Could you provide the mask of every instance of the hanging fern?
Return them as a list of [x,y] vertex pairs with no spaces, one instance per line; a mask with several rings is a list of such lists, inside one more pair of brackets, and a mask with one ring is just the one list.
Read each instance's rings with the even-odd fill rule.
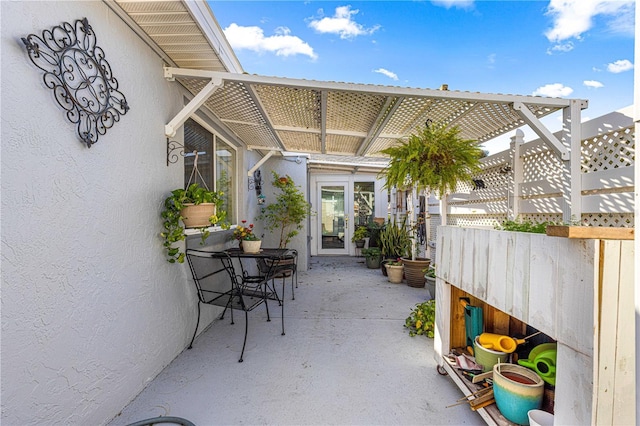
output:
[[390,157],[390,162],[387,168],[381,172],[386,177],[385,188],[396,187],[400,189],[404,189],[414,186],[419,190],[435,191],[441,196],[453,192],[459,182],[470,181],[475,173],[480,170],[479,161],[484,154],[475,140],[459,138],[460,129],[456,126],[448,127],[444,125],[435,123],[427,126],[418,134],[412,134],[407,141],[400,141],[399,145],[380,151]]

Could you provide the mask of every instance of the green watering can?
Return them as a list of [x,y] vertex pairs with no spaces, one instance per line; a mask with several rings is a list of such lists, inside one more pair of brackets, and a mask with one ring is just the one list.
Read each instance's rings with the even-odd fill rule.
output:
[[530,351],[528,359],[524,359],[518,360],[518,364],[531,369],[535,371],[543,380],[551,385],[555,386],[556,376],[557,343],[545,343],[537,346]]

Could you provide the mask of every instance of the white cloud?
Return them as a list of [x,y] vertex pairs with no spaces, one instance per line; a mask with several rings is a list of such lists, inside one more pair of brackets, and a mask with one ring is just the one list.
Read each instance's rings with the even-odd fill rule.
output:
[[555,83],[542,86],[536,89],[532,94],[534,96],[560,97],[565,97],[570,95],[573,91],[573,89],[560,83]]
[[552,54],[556,52],[561,52],[563,53],[568,52],[574,49],[574,45],[572,41],[568,41],[570,42],[556,44],[547,50],[547,54],[551,55]]
[[238,50],[243,49],[254,51],[260,53],[269,52],[274,53],[279,56],[305,55],[315,60],[317,56],[311,46],[296,36],[292,36],[289,29],[285,27],[280,27],[276,30],[274,35],[269,36],[265,36],[262,28],[256,26],[242,27],[232,22],[224,31],[226,37],[233,48]]
[[553,26],[544,33],[550,42],[560,42],[572,38],[580,39],[583,33],[592,28],[593,24],[593,18],[598,15],[608,18],[610,27],[617,25],[621,25],[620,21],[627,22],[633,18],[632,8],[635,0],[551,0],[546,14],[552,16],[553,22]]
[[[378,25],[368,29],[353,20],[353,16],[359,13],[359,10],[351,10],[351,5],[336,7],[334,17],[323,17],[319,19],[314,19],[310,21],[308,25],[315,30],[320,33],[338,34],[341,39],[347,39],[362,35],[371,35],[381,27]],[[323,13],[322,8],[319,13]]]
[[396,81],[398,80],[398,78],[397,74],[391,71],[387,70],[383,68],[378,68],[380,69],[373,70],[373,72],[382,74]]
[[611,72],[612,73],[619,73],[623,72],[628,71],[634,68],[634,66],[629,60],[625,59],[623,60],[618,60],[612,63],[607,64],[607,71]]
[[468,9],[472,8],[474,4],[474,0],[432,0],[431,3],[437,6],[443,6],[448,9],[452,7],[463,9]]
[[587,80],[583,81],[583,83],[585,86],[593,88],[600,88],[604,87],[604,84],[598,81],[594,80]]

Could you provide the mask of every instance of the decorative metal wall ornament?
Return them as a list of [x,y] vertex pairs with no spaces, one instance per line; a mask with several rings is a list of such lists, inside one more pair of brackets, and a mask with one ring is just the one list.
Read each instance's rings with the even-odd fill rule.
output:
[[32,62],[44,72],[43,79],[46,86],[53,90],[56,101],[66,112],[67,118],[73,123],[77,124],[77,133],[80,138],[89,148],[98,141],[99,135],[104,135],[107,129],[111,128],[130,108],[124,96],[118,89],[118,81],[113,77],[110,65],[106,60],[104,51],[96,43],[96,36],[87,19],[83,18],[72,25],[66,22],[42,32],[42,37],[32,34],[22,39]]
[[[171,140],[167,137],[167,167],[169,164],[173,164],[177,162],[180,156],[185,156],[184,150],[184,146],[178,142]],[[175,151],[179,151],[176,154]]]
[[167,137],[167,167],[171,164],[175,164],[180,157],[190,157],[198,155],[203,156],[208,153],[205,151],[199,151],[185,152],[185,147],[181,143],[177,141],[171,140]]

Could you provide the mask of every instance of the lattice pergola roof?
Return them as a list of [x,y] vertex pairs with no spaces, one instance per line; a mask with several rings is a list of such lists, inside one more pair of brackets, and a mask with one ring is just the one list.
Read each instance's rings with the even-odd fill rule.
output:
[[540,118],[571,105],[571,100],[528,96],[491,94],[317,81],[182,69],[167,69],[167,76],[177,79],[195,95],[205,91],[207,85],[220,85],[203,100],[204,104],[243,141],[250,147],[256,149],[353,156],[381,157],[380,151],[419,130],[428,120],[459,126],[462,137],[484,142],[531,122],[538,123]]
[[586,101],[578,100],[578,108],[569,108],[574,100],[566,99],[481,93],[317,81],[250,75],[244,73],[207,3],[201,0],[111,0],[106,3],[133,27],[137,24],[141,36],[162,56],[170,67],[165,73],[170,78],[177,78],[199,101],[187,107],[166,126],[165,132],[170,135],[199,107],[204,106],[212,112],[242,141],[249,147],[266,151],[275,150],[314,154],[339,155],[360,158],[381,156],[380,151],[415,132],[428,120],[459,126],[462,137],[484,142],[528,124],[564,158],[568,160],[568,152],[538,120],[563,108],[568,108],[575,122],[579,123],[580,109],[586,108]]

